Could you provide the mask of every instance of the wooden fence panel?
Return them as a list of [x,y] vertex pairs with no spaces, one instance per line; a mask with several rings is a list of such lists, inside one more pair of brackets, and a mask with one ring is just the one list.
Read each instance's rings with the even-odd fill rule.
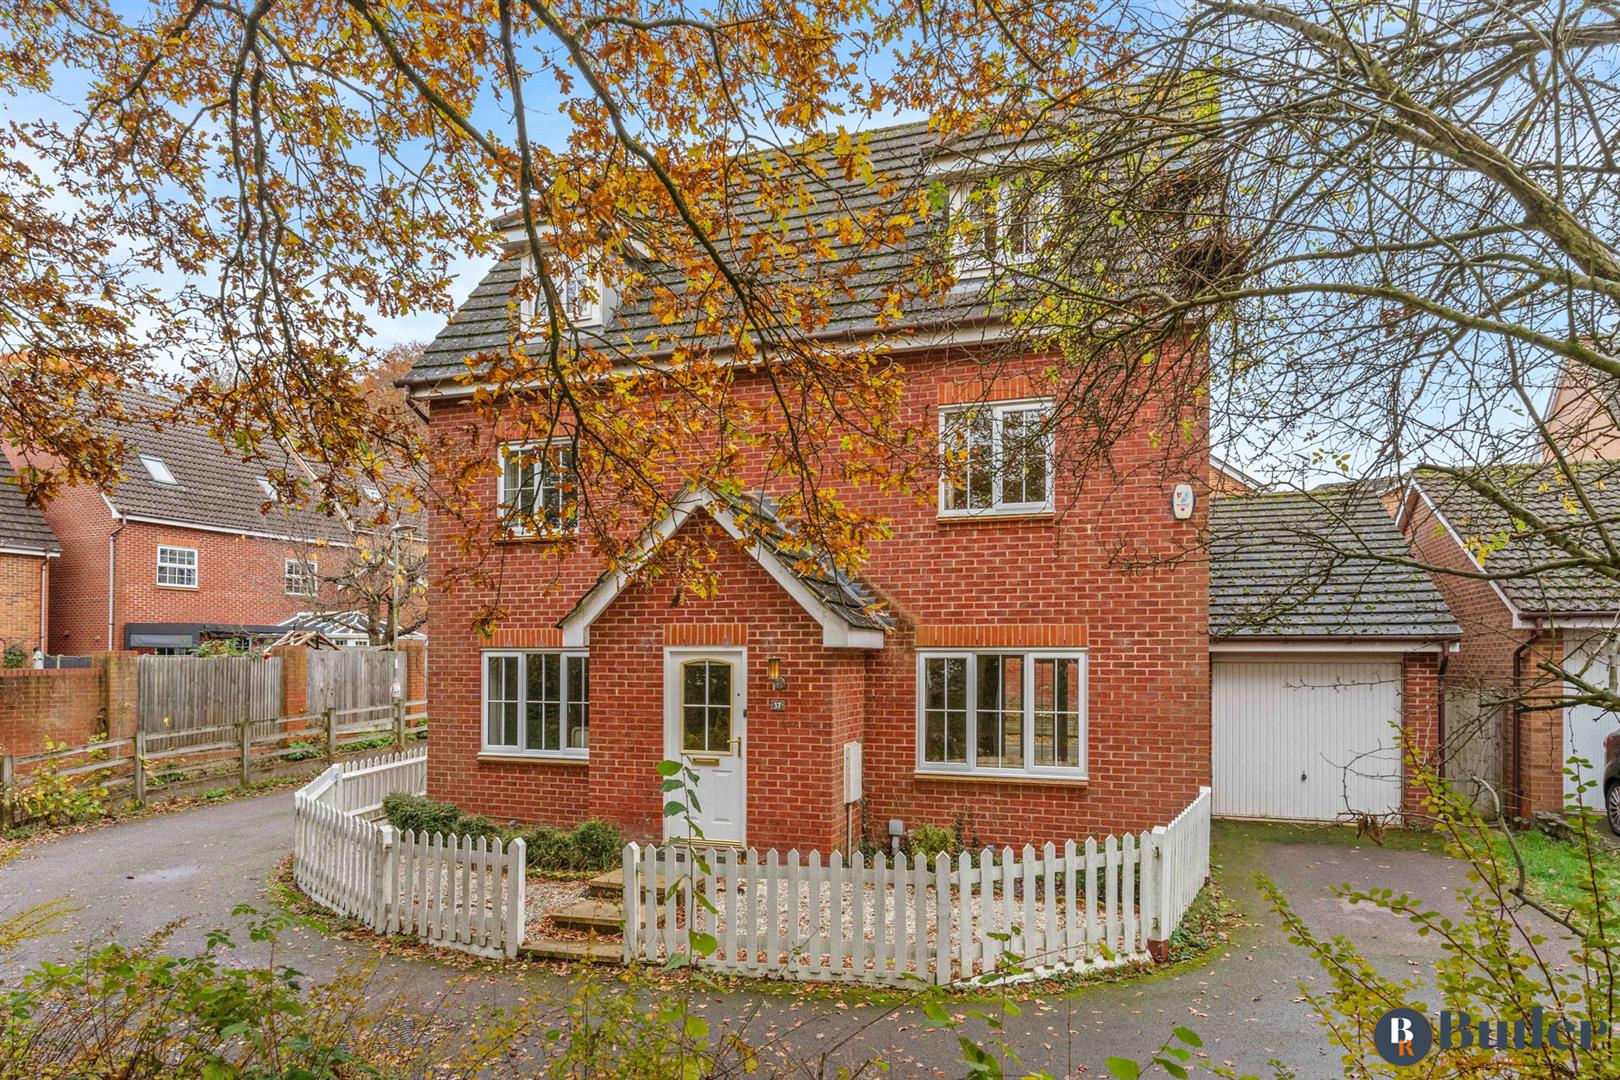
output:
[[237,724],[245,720],[255,722],[254,738],[269,730],[264,725],[282,715],[282,658],[245,656],[166,656],[144,655],[138,658],[138,715],[140,728],[150,734],[177,733]]
[[386,707],[403,694],[406,658],[404,653],[391,650],[362,648],[347,648],[335,650],[311,650],[308,654],[307,679],[307,706],[310,712],[317,713],[330,709],[338,712]]

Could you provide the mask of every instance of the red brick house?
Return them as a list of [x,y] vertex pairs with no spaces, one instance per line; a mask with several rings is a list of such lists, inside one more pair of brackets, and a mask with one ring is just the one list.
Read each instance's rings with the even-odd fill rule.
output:
[[[353,538],[338,518],[278,504],[266,476],[272,467],[230,456],[201,425],[171,424],[159,429],[134,419],[104,417],[101,424],[124,441],[129,450],[121,481],[109,492],[82,484],[67,488],[44,507],[44,517],[60,539],[61,554],[52,567],[48,611],[50,653],[81,654],[110,649],[185,651],[208,639],[259,633],[280,635],[278,622],[321,604],[327,570],[346,558]],[[138,416],[144,396],[132,391],[124,395],[130,417]],[[27,456],[8,444],[6,455],[20,468]]]
[[[1620,586],[1598,570],[1575,566],[1550,571],[1542,568],[1565,557],[1542,536],[1519,528],[1501,508],[1447,472],[1418,468],[1411,477],[1400,506],[1398,522],[1423,562],[1465,575],[1488,571],[1494,579],[1436,572],[1432,577],[1463,629],[1462,646],[1446,674],[1447,687],[1482,703],[1480,721],[1501,744],[1500,782],[1511,813],[1526,817],[1539,812],[1558,812],[1583,784],[1591,785],[1580,795],[1591,808],[1602,810],[1604,794],[1595,784],[1601,779],[1604,737],[1620,728],[1620,718],[1585,703],[1560,708],[1560,697],[1578,692],[1545,670],[1544,663],[1556,664],[1599,686],[1613,686],[1614,632],[1620,624]],[[1519,465],[1484,469],[1490,485],[1578,540],[1602,550],[1597,524],[1570,500],[1571,485],[1549,465]],[[1620,517],[1620,461],[1590,460],[1575,464],[1582,492],[1608,527]],[[1590,764],[1573,775],[1566,775],[1566,765],[1575,756]]]
[[9,461],[0,456],[0,653],[22,654],[31,663],[35,653],[48,650],[48,606],[51,584],[51,565],[61,555],[61,546],[44,516],[23,494]]
[[[610,572],[596,557],[533,535],[497,540],[500,580],[432,594],[428,627],[434,646],[429,793],[501,819],[563,823],[601,816],[644,840],[684,827],[663,817],[658,762],[680,758],[699,775],[700,823],[708,839],[782,848],[846,848],[852,831],[874,840],[920,824],[956,825],[984,842],[1033,843],[1164,823],[1210,781],[1210,569],[1204,557],[1211,469],[1205,400],[1143,406],[1104,464],[1080,473],[1057,467],[1071,430],[1048,422],[1052,402],[1041,355],[1006,356],[979,282],[968,280],[950,297],[951,325],[974,324],[973,335],[949,334],[919,313],[892,354],[904,373],[904,418],[916,427],[948,429],[961,417],[992,448],[1009,432],[1046,424],[1040,451],[960,488],[941,478],[937,497],[923,504],[910,493],[855,489],[840,494],[892,524],[854,581],[796,542],[775,514],[763,461],[746,499],[700,489],[668,493],[675,510],[646,525],[629,572]],[[429,567],[437,579],[467,557],[453,535],[466,514],[481,512],[492,536],[519,504],[548,507],[557,523],[570,520],[573,482],[566,431],[542,452],[471,405],[480,355],[512,346],[526,250],[515,230],[508,250],[403,380],[437,436],[488,449],[475,507],[432,513]],[[698,598],[640,571],[672,538],[701,530],[718,540],[717,594]],[[603,292],[574,329],[618,342],[670,339],[645,302]],[[874,135],[877,167],[905,171],[905,156],[924,157],[921,127]],[[770,412],[768,379],[742,371],[730,391]],[[1162,362],[1202,365],[1202,345],[1186,342],[1163,351]],[[487,636],[474,630],[475,615],[497,604],[508,614]],[[851,317],[838,330],[858,337],[875,327]],[[1154,435],[1166,429],[1187,433],[1176,447]],[[1432,734],[1433,677],[1425,681],[1428,722]]]

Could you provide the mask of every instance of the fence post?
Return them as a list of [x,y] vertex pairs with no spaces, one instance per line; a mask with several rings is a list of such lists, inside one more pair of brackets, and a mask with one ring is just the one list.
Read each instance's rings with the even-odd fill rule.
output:
[[251,746],[250,727],[251,721],[242,719],[239,723],[240,753],[240,767],[241,771],[240,784],[241,788],[247,788],[250,783],[250,772],[251,764],[250,760]]
[[337,750],[337,734],[335,728],[335,719],[334,710],[329,704],[322,712],[323,722],[325,731],[326,753],[328,761],[335,761]]
[[393,827],[385,824],[377,828],[374,834],[375,841],[374,878],[372,885],[373,914],[371,919],[373,932],[383,934],[391,932],[391,916],[396,903],[393,890],[396,872],[395,868],[396,848]]
[[507,920],[505,950],[507,958],[515,958],[524,939],[526,928],[526,842],[521,836],[512,841],[508,848],[508,858],[510,885],[507,894]]
[[396,748],[403,749],[405,745],[406,735],[403,698],[396,697],[393,701],[391,706]]
[[15,762],[13,754],[0,755],[0,827],[10,829],[14,823],[12,800],[15,784]]
[[1149,954],[1155,963],[1167,963],[1169,959],[1168,939],[1172,930],[1168,918],[1173,872],[1165,851],[1171,832],[1164,826],[1155,826],[1151,832],[1153,838],[1152,855],[1154,874],[1152,881],[1154,929],[1149,930],[1147,944]]
[[144,730],[137,726],[133,735],[133,790],[134,800],[137,805],[145,806],[147,779],[145,758],[146,756],[146,739]]

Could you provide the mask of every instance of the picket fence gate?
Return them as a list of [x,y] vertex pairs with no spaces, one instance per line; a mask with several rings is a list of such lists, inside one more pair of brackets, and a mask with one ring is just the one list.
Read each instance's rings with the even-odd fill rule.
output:
[[505,844],[494,838],[415,834],[372,821],[387,794],[398,790],[420,795],[426,791],[426,749],[419,749],[334,765],[295,795],[294,877],[301,890],[325,908],[367,923],[376,933],[412,935],[433,944],[483,955],[515,956],[525,934],[526,846],[521,837]]
[[[622,860],[625,883],[625,961],[662,961],[687,953],[696,965],[734,974],[825,981],[944,984],[966,980],[1005,981],[1118,965],[1146,958],[1149,942],[1167,940],[1208,877],[1209,791],[1206,787],[1172,823],[1146,832],[1016,850],[1009,848],[925,859],[833,854],[709,848],[699,862],[685,845],[627,846]],[[705,949],[692,950],[692,935],[706,935]]]

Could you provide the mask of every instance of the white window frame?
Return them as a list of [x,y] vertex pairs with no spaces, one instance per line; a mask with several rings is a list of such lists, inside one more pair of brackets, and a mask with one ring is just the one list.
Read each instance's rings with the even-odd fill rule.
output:
[[[940,408],[938,422],[938,436],[940,465],[937,498],[937,515],[943,518],[1009,516],[1049,513],[1053,510],[1056,455],[1055,430],[1049,428],[1044,439],[1047,463],[1045,497],[1038,501],[1004,502],[1002,498],[1002,471],[998,465],[1003,456],[1004,417],[1010,413],[1027,411],[1046,414],[1043,421],[1049,423],[1054,404],[1053,399],[1041,398],[999,402],[970,403]],[[952,417],[980,410],[989,412],[991,419],[991,501],[988,507],[947,507],[950,480],[944,461],[947,450],[947,435]]]
[[[1037,779],[1087,780],[1089,753],[1089,688],[1088,649],[1064,649],[979,648],[919,650],[916,655],[915,708],[915,765],[917,773],[957,776],[1014,777]],[[1022,745],[1025,765],[1018,768],[977,765],[978,733],[978,658],[982,656],[1022,656],[1023,669]],[[1077,697],[1079,732],[1079,763],[1074,766],[1036,764],[1035,725],[1034,665],[1039,660],[1077,660]],[[965,658],[967,720],[965,762],[938,762],[926,760],[926,665],[931,659]]]
[[[506,442],[499,445],[497,479],[497,508],[500,526],[507,536],[522,537],[575,534],[579,528],[577,490],[573,495],[575,511],[571,519],[564,515],[564,520],[554,528],[542,528],[538,521],[532,527],[525,523],[509,521],[513,514],[513,504],[509,497],[506,484],[507,462],[510,454],[558,447],[574,451],[574,483],[578,483],[578,466],[577,449],[569,439],[561,439]],[[535,497],[537,507],[542,506],[545,488],[543,484],[537,487]]]
[[[1015,268],[1036,258],[1037,250],[1026,243],[1025,250],[1015,251],[1010,248],[1008,223],[1012,221],[1012,204],[1019,182],[1030,182],[1034,173],[1014,173],[959,181],[948,186],[950,219],[953,224],[973,212],[991,211],[995,257],[988,256],[982,232],[971,240],[959,231],[953,232],[951,254],[955,276],[962,281],[978,280],[990,275],[997,264]],[[1058,209],[1060,201],[1049,180],[1046,187],[1030,195],[1027,205]],[[1025,213],[1025,228],[1041,229],[1040,216],[1031,221]],[[990,183],[996,184],[993,199],[986,189]]]
[[[200,555],[198,549],[171,545],[158,545],[156,553],[156,571],[155,582],[158,587],[162,588],[195,590],[200,588]],[[190,569],[190,583],[170,582],[163,579],[165,569],[173,571]],[[190,556],[189,564],[165,561],[165,553],[184,553]]]
[[[607,295],[606,285],[601,272],[589,270],[590,258],[583,256],[577,260],[568,260],[558,252],[551,252],[550,256],[560,262],[573,262],[572,271],[560,280],[554,279],[554,284],[558,287],[562,304],[572,326],[583,328],[599,327],[603,324]],[[532,322],[545,310],[543,292],[538,289],[524,294],[522,314],[525,323]],[[522,256],[521,274],[524,281],[535,280],[537,265],[532,253]]]
[[149,476],[154,482],[168,486],[180,486],[172,471],[162,459],[150,454],[137,454],[138,459]]
[[[287,557],[284,560],[284,593],[289,596],[312,597],[319,595],[319,577],[318,560]],[[307,575],[300,573],[300,577],[307,577],[308,585],[307,591],[293,591],[294,566],[308,568]]]
[[[590,677],[588,649],[491,649],[480,651],[480,707],[479,716],[481,752],[488,755],[513,756],[541,759],[586,760],[589,756],[590,701],[589,690]],[[528,735],[527,714],[528,700],[527,657],[559,656],[560,684],[558,694],[560,733],[565,735],[568,729],[567,710],[569,705],[570,659],[579,658],[585,662],[586,695],[584,701],[587,745],[583,747],[531,748],[526,745]],[[517,712],[518,744],[491,743],[489,727],[489,683],[490,659],[515,657],[518,661]]]

